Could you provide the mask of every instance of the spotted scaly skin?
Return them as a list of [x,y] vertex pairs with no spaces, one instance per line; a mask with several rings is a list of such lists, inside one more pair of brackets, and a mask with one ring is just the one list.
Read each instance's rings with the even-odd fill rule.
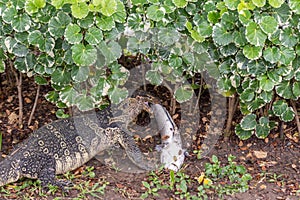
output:
[[35,179],[40,179],[43,187],[47,187],[50,184],[58,186],[63,189],[68,183],[56,180],[54,175],[61,174],[76,169],[91,159],[97,154],[102,151],[109,148],[118,143],[124,148],[129,158],[139,167],[146,170],[151,169],[150,163],[146,164],[147,163],[132,137],[120,128],[120,124],[126,124],[136,116],[143,109],[148,109],[143,98],[129,98],[126,102],[122,104],[123,109],[120,116],[114,117],[109,108],[91,114],[87,114],[66,119],[56,121],[44,126],[37,130],[3,161],[0,164],[0,186],[17,181],[19,178],[24,177]]

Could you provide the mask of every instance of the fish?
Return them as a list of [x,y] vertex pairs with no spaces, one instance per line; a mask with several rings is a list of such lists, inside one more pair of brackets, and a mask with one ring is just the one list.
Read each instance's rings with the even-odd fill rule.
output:
[[176,172],[180,169],[184,162],[185,156],[185,149],[182,148],[182,144],[181,135],[177,127],[169,113],[166,108],[159,104],[154,104],[149,102],[148,104],[152,111],[157,124],[158,129],[160,133],[161,139],[161,145],[156,146],[156,150],[161,151],[160,158],[161,162],[164,166],[164,168],[175,171]]

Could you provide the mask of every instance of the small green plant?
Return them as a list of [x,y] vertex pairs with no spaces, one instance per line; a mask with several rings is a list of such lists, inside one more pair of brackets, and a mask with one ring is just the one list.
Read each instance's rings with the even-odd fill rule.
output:
[[[209,187],[213,189],[217,192],[219,196],[223,196],[225,194],[231,194],[239,192],[244,192],[249,189],[249,187],[248,183],[252,178],[250,174],[246,173],[246,169],[245,167],[241,165],[237,165],[234,161],[235,157],[231,155],[228,156],[228,165],[222,167],[220,162],[217,157],[214,155],[212,157],[212,163],[206,163],[205,168],[205,175],[212,180],[214,184],[210,184]],[[217,183],[221,181],[223,182],[221,183]],[[225,184],[222,183],[227,183]]]
[[193,153],[196,154],[197,159],[200,160],[202,158],[201,154],[202,156],[202,151],[197,149],[198,150],[194,150]]
[[91,178],[95,178],[95,176],[94,167],[92,166],[87,166],[86,169],[87,170],[83,172],[83,175],[88,177]]
[[95,183],[94,184],[89,181],[85,181],[84,183],[76,185],[75,186],[76,189],[79,190],[80,193],[78,194],[77,198],[73,198],[76,199],[88,199],[89,196],[91,196],[95,198],[100,198],[99,194],[102,195],[104,194],[106,186],[110,183],[109,182],[102,180],[102,186],[99,182]]
[[160,174],[162,174],[162,168],[160,168],[157,173],[154,171],[152,171],[149,173],[148,182],[144,181],[142,181],[143,186],[147,189],[147,191],[143,193],[140,197],[140,198],[144,199],[148,197],[150,195],[154,196],[158,196],[158,194],[157,192],[161,189],[166,189],[169,187],[165,184],[163,184],[163,179],[162,181],[159,177]]

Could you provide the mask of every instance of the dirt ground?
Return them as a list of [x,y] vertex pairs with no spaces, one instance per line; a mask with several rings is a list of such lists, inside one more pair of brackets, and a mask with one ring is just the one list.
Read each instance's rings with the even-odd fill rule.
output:
[[[253,137],[245,141],[241,141],[233,135],[227,142],[224,138],[220,137],[218,141],[208,155],[199,160],[193,152],[197,148],[199,141],[203,136],[196,137],[192,145],[188,151],[190,155],[186,160],[183,169],[184,173],[190,176],[192,179],[199,176],[203,171],[205,163],[210,161],[211,155],[216,155],[222,163],[226,164],[228,155],[235,155],[237,164],[245,166],[253,178],[250,182],[250,189],[246,192],[224,197],[224,199],[262,199],[266,200],[281,199],[300,199],[300,144],[299,139],[294,134],[298,131],[294,122],[284,125],[283,138],[280,132],[280,127],[274,129],[267,139],[261,140]],[[23,85],[23,90],[24,106],[23,110],[24,114],[23,120],[24,124],[24,128],[19,128],[17,124],[18,106],[18,101],[16,88],[3,73],[1,76],[0,105],[0,130],[2,134],[2,155],[6,155],[13,150],[13,146],[25,139],[33,130],[56,119],[55,115],[56,107],[45,100],[44,96],[50,88],[45,86],[41,86],[41,93],[31,126],[27,125],[28,120],[34,100],[36,91],[36,86],[31,79],[25,78]],[[95,178],[75,178],[75,184],[89,180],[93,183],[104,180],[110,182],[105,189],[105,194],[100,197],[104,199],[140,199],[141,194],[146,191],[141,182],[147,180],[147,173],[138,174],[121,172],[106,166],[94,158],[84,166],[95,166]],[[149,199],[179,199],[179,196],[172,193],[166,190],[160,190],[157,197],[149,196]],[[208,111],[202,110],[199,127],[201,131],[197,134],[205,135],[204,127],[209,123]],[[32,191],[27,186],[21,193],[31,192],[34,196],[33,199],[53,199],[57,196],[61,196],[60,193],[47,197],[39,198],[37,193]],[[77,196],[77,191],[71,189],[69,195],[64,199],[71,199]],[[11,196],[6,196],[5,199],[18,199],[21,197],[12,193]],[[168,179],[168,173],[166,170],[161,176],[162,179]],[[189,188],[191,194],[196,194],[196,186]],[[85,167],[73,171],[73,173],[80,173]],[[212,193],[210,199],[217,199]],[[21,185],[23,181],[19,181],[16,185]],[[4,198],[0,193],[0,199]],[[209,99],[204,94],[204,98]]]

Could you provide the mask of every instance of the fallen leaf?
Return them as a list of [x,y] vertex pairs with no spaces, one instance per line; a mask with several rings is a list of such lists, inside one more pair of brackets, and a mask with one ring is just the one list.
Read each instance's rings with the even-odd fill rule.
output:
[[8,117],[8,122],[9,124],[13,124],[17,121],[18,117],[18,115],[14,112],[12,112]]
[[263,184],[261,185],[260,185],[259,189],[263,190],[267,188],[268,187],[264,184]]
[[268,153],[269,152],[261,151],[254,151],[254,154],[257,158],[262,159],[267,157]]
[[33,101],[27,97],[23,99],[25,100],[24,101],[27,103],[31,103]]

